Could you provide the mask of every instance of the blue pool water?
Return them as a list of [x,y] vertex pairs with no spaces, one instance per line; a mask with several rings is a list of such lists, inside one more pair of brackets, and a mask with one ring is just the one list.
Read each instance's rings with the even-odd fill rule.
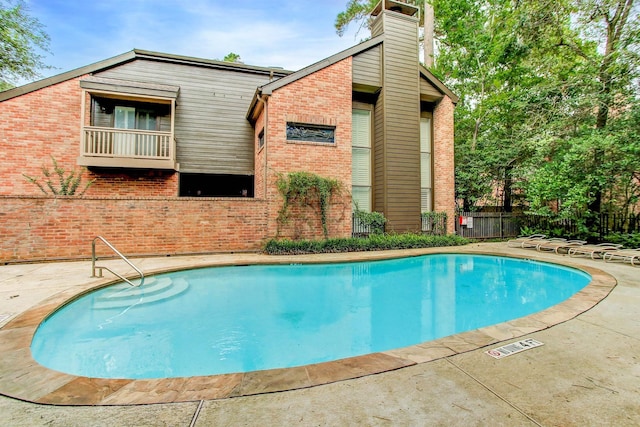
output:
[[589,275],[574,269],[531,261],[479,255],[444,254],[371,262],[309,265],[285,265],[222,267],[191,270],[154,276],[136,289],[124,283],[95,291],[69,303],[45,320],[36,331],[31,347],[35,360],[51,369],[88,377],[137,379],[207,375],[297,366],[403,347],[509,320],[543,310],[568,298],[587,285],[591,279]]

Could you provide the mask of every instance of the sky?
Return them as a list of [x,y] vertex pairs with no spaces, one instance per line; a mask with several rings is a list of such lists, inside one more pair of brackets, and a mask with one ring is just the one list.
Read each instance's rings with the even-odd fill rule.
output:
[[358,32],[358,25],[353,23],[342,38],[337,35],[334,25],[337,14],[346,8],[347,0],[100,0],[26,0],[29,15],[39,21],[50,38],[50,53],[44,53],[44,63],[55,68],[41,71],[42,78],[59,74],[136,49],[211,59],[223,59],[230,51],[239,54],[242,62],[249,65],[282,67],[289,70],[298,70],[352,46],[369,36],[367,28]]

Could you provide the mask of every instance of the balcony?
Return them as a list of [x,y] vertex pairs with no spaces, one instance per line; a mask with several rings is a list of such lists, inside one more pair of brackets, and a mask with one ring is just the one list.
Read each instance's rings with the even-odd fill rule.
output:
[[175,155],[175,142],[171,132],[154,131],[130,129],[121,129],[105,127],[85,126],[82,131],[81,152],[77,163],[82,166],[93,167],[160,169],[178,170]]

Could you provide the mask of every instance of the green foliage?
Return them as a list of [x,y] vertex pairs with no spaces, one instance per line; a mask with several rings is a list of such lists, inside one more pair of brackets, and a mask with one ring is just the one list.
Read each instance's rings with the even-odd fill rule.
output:
[[610,233],[604,237],[604,241],[617,244],[622,244],[626,248],[633,249],[640,248],[640,233]]
[[240,55],[232,52],[228,53],[223,59],[224,62],[238,63],[242,63],[242,61]]
[[283,205],[279,213],[278,221],[280,225],[288,222],[290,206],[296,206],[309,208],[317,212],[320,218],[322,225],[324,237],[328,239],[328,228],[327,223],[329,206],[333,197],[337,195],[341,190],[339,182],[334,179],[325,178],[309,172],[292,172],[285,175],[279,174],[276,183],[279,192],[283,198]]
[[367,238],[347,238],[316,240],[300,240],[294,241],[286,239],[282,240],[273,239],[267,242],[264,248],[264,252],[271,255],[284,255],[307,254],[334,253],[402,249],[454,246],[467,245],[468,240],[456,235],[437,236],[406,233],[408,234],[382,235],[373,235]]
[[38,70],[50,68],[44,64],[42,55],[36,53],[40,51],[49,52],[49,37],[44,31],[42,24],[36,19],[29,16],[27,6],[24,0],[0,0],[0,90],[10,89],[18,79],[33,79],[39,76]]
[[632,118],[640,119],[640,106],[636,105],[631,111],[624,112],[611,120],[607,131],[591,128],[579,130],[571,136],[545,143],[530,163],[522,165],[521,170],[529,177],[518,184],[519,188],[528,195],[529,211],[540,214],[549,214],[552,210],[557,210],[560,218],[577,218],[578,213],[586,212],[599,193],[606,196],[602,211],[626,215],[632,213],[640,197],[640,142],[636,139],[640,134]]
[[537,227],[524,226],[520,228],[520,236],[530,236],[536,234],[547,234]]
[[373,234],[380,234],[384,233],[385,228],[385,224],[387,220],[382,213],[376,212],[366,212],[358,209],[356,205],[356,209],[354,213],[356,219]]
[[639,161],[638,150],[638,93],[640,25],[637,3],[621,0],[544,0],[533,2],[513,2],[505,0],[433,0],[439,52],[433,72],[461,97],[455,111],[456,131],[456,192],[466,211],[491,200],[496,187],[504,192],[505,205],[518,196],[535,213],[548,214],[559,204],[561,218],[576,218],[577,212],[602,206],[602,211],[628,213],[640,197],[638,190]]
[[[59,166],[55,158],[51,157],[53,165],[53,172],[46,167],[42,166],[44,184],[40,183],[38,179],[24,174],[23,175],[27,180],[35,185],[45,194],[49,194],[67,196],[75,195],[81,183],[83,171],[78,172],[75,170],[68,172],[63,168]],[[90,180],[78,195],[82,196],[93,183],[96,180]],[[56,182],[52,181],[53,178]]]
[[351,22],[356,21],[360,21],[362,24],[366,20],[371,12],[378,2],[378,0],[349,0],[346,6],[346,10],[338,14],[336,18],[335,25],[336,30],[339,35],[342,36]]
[[423,231],[427,231],[431,234],[444,235],[446,234],[447,212],[422,212],[421,215],[423,226],[426,225],[426,230],[423,227]]

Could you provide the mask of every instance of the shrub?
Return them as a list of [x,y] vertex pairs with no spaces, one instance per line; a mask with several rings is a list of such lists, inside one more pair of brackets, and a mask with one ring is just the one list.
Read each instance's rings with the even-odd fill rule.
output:
[[325,178],[309,172],[292,172],[286,175],[278,174],[277,181],[277,188],[283,198],[283,205],[279,213],[278,220],[278,225],[284,224],[288,221],[289,211],[289,207],[293,205],[317,209],[321,221],[324,236],[328,239],[328,228],[327,224],[328,216],[328,211],[331,199],[339,193],[341,189],[340,183],[335,179]]
[[609,234],[604,237],[604,241],[612,243],[621,244],[626,248],[634,249],[636,248],[640,248],[640,233],[622,233],[614,232]]
[[372,234],[380,234],[384,233],[385,228],[385,224],[387,220],[382,213],[376,212],[368,212],[360,210],[356,205],[356,209],[354,215],[356,219],[363,228],[368,231]]
[[331,253],[384,250],[458,246],[468,244],[468,240],[456,235],[425,235],[407,233],[386,235],[378,234],[365,238],[338,238],[322,240],[300,240],[294,241],[287,239],[278,240],[274,239],[268,241],[264,247],[264,253],[272,255],[285,255]]
[[[67,173],[64,168],[60,167],[54,157],[51,157],[53,165],[53,172],[46,167],[42,166],[44,185],[39,182],[38,179],[24,174],[23,175],[29,182],[37,186],[44,194],[48,194],[47,188],[53,195],[70,196],[75,195],[81,183],[84,170],[79,171],[73,170]],[[82,196],[93,183],[95,181],[91,179],[77,195]],[[55,173],[56,178],[55,183],[51,180]]]

